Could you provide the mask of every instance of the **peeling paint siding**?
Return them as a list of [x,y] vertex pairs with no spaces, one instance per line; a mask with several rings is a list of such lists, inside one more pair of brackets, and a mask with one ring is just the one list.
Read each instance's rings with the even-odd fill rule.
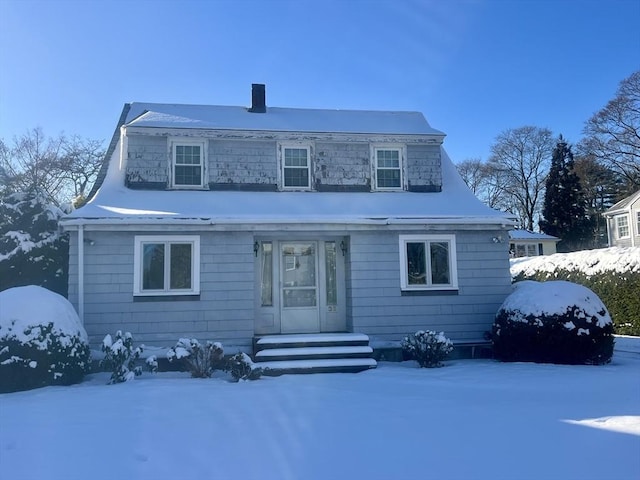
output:
[[167,138],[163,137],[142,136],[137,135],[128,137],[128,154],[126,172],[126,177],[129,183],[161,183],[168,184],[168,172],[169,166]]
[[496,312],[511,290],[511,281],[509,273],[508,247],[507,243],[497,244],[491,242],[491,237],[505,233],[496,231],[464,232],[451,231],[456,235],[459,290],[458,295],[446,295],[402,296],[400,286],[398,233],[352,233],[350,239],[350,263],[348,289],[351,319],[354,331],[367,333],[375,341],[399,341],[407,334],[423,329],[442,331],[449,337],[455,340],[482,338],[485,331],[490,330]]
[[252,141],[230,140],[211,140],[209,144],[208,175],[208,182],[221,183],[246,184],[277,184],[277,172],[276,141]]
[[370,152],[368,143],[339,143],[317,142],[315,150],[315,160],[314,167],[316,183],[323,185],[360,186],[370,187],[371,183]]
[[442,187],[441,158],[440,147],[433,145],[407,145],[407,175],[410,186],[429,186]]

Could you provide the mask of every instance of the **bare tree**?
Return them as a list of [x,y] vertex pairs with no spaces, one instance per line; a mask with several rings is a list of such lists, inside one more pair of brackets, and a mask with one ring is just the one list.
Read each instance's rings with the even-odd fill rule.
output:
[[586,136],[580,148],[586,153],[591,154],[624,177],[630,191],[634,191],[640,188],[640,71],[636,71],[621,82],[614,98],[602,109],[595,114],[586,122],[583,132]]
[[56,137],[46,137],[41,128],[37,127],[14,139],[10,147],[0,140],[0,172],[4,185],[4,190],[24,192],[41,192],[53,203],[57,206],[68,204],[76,198],[82,198],[95,179],[101,164],[104,152],[99,141],[83,139],[77,136],[67,138],[61,134]]
[[523,228],[533,230],[535,223],[535,219],[539,217],[544,192],[546,176],[549,170],[550,160],[555,143],[552,132],[548,129],[528,126],[506,130],[498,135],[492,147],[488,165],[494,170],[503,200],[508,205],[507,210],[519,217]]
[[504,201],[504,197],[501,193],[501,172],[488,163],[484,162],[480,159],[468,159],[457,165],[458,172],[467,185],[478,198],[489,207],[504,210],[508,210],[508,204]]

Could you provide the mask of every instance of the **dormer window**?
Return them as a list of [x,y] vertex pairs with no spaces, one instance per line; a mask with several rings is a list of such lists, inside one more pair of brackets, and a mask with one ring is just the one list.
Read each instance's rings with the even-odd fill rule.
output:
[[172,187],[177,188],[203,188],[205,185],[205,174],[206,142],[200,141],[173,140],[170,147],[171,153],[171,167]]
[[284,144],[280,145],[281,155],[281,184],[283,189],[306,190],[311,189],[311,148],[307,145],[290,145]]
[[390,190],[403,190],[404,184],[404,147],[374,146],[372,149],[372,159],[374,182],[374,189],[383,191]]

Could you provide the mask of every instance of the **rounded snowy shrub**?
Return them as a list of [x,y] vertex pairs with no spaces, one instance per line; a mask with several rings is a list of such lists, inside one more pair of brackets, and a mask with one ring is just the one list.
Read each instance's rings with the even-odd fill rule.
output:
[[25,390],[50,385],[68,385],[80,382],[90,367],[90,352],[87,335],[72,305],[62,296],[39,286],[26,286],[13,288],[0,292],[0,392],[7,392]]
[[112,373],[108,384],[114,384],[121,383],[132,380],[137,376],[141,375],[143,367],[135,365],[143,351],[144,346],[133,347],[133,338],[130,332],[123,333],[119,329],[115,336],[115,340],[108,334],[104,337],[102,345],[102,350],[105,356],[101,363],[101,367],[111,371]]
[[418,362],[420,366],[429,368],[443,366],[442,362],[453,349],[453,342],[445,336],[443,332],[427,331],[419,331],[414,334],[408,336],[403,339],[401,343],[402,349],[405,356]]
[[573,364],[604,364],[610,362],[613,352],[614,342],[612,320],[603,303],[592,291],[585,287],[574,283],[563,281],[550,281],[546,282],[524,281],[514,284],[514,292],[509,295],[498,311],[492,330],[493,351],[496,358],[503,361],[528,361],[544,363]]

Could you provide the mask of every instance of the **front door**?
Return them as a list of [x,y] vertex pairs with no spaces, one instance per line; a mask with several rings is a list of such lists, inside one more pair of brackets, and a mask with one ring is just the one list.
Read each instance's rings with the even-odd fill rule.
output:
[[311,240],[307,238],[286,240],[266,239],[255,242],[256,256],[256,313],[254,329],[256,334],[338,332],[347,331],[346,318],[345,264],[346,247],[343,239],[330,237]]
[[293,242],[280,244],[280,264],[281,286],[280,290],[281,312],[281,333],[306,333],[319,331],[318,284],[318,265],[317,242]]

